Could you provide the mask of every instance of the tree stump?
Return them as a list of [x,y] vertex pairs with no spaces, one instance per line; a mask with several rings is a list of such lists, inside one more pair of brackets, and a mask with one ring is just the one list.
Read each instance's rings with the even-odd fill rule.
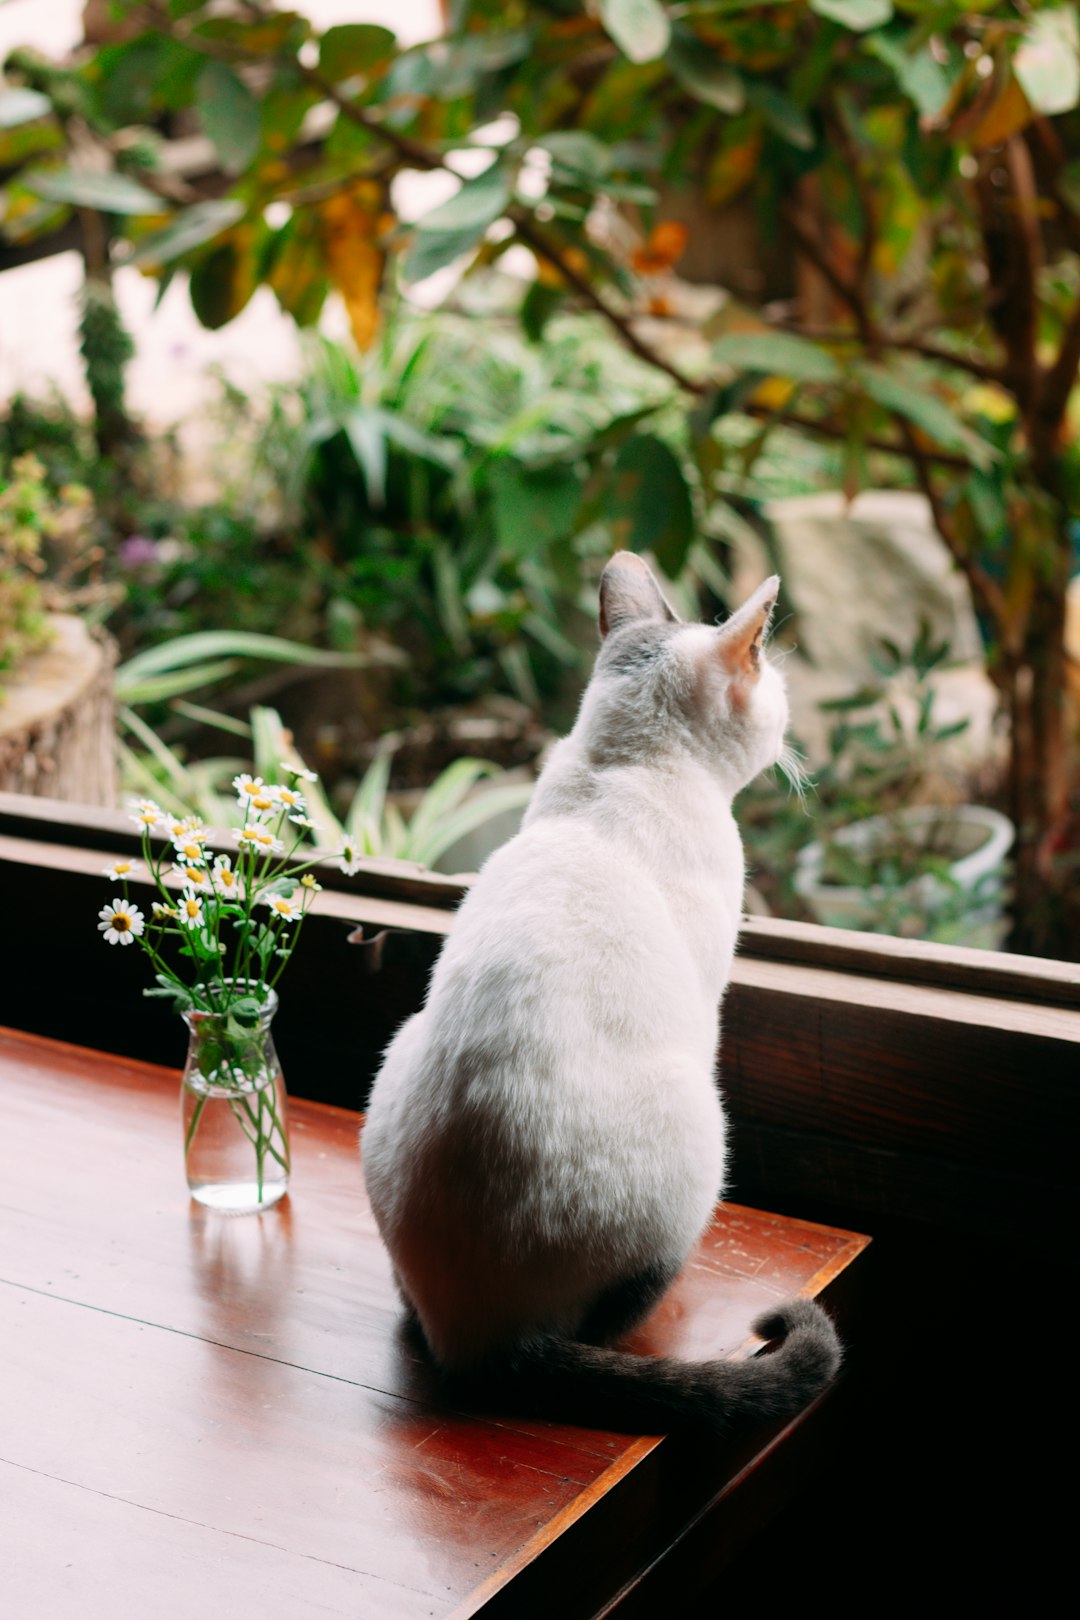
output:
[[53,614],[48,617],[54,636],[47,649],[26,659],[0,681],[0,790],[97,805],[114,806],[117,794],[114,703],[112,674],[116,659],[115,643],[105,633],[90,630],[76,615]]

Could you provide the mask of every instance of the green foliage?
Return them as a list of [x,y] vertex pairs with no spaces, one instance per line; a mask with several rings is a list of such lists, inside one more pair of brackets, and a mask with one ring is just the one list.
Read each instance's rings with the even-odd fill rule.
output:
[[121,319],[110,287],[95,280],[88,280],[83,289],[80,328],[80,349],[84,362],[87,381],[94,403],[98,440],[103,452],[108,453],[133,436],[134,431],[128,417],[125,402],[125,369],[134,355],[134,344]]
[[[980,179],[1000,145],[1042,115],[1075,120],[1080,97],[1075,12],[1051,3],[1018,15],[1004,0],[969,7],[951,0],[782,0],[756,7],[739,0],[675,7],[654,0],[619,0],[518,10],[482,0],[455,7],[447,40],[403,50],[386,28],[358,22],[318,31],[304,17],[255,4],[223,17],[207,2],[168,12],[123,1],[114,9],[131,33],[68,69],[16,52],[1,105],[6,130],[66,129],[74,113],[107,154],[110,168],[29,158],[7,187],[6,225],[21,236],[64,222],[51,204],[99,207],[128,238],[133,259],[149,269],[187,269],[195,312],[212,328],[230,321],[263,282],[302,323],[316,317],[328,283],[340,286],[359,339],[371,340],[384,255],[399,255],[405,281],[419,281],[458,258],[484,265],[514,237],[493,241],[493,228],[516,231],[536,255],[541,274],[520,305],[525,332],[535,341],[567,292],[566,269],[633,312],[649,295],[649,277],[616,236],[601,243],[588,225],[596,203],[635,200],[651,224],[659,186],[696,185],[720,204],[745,190],[770,235],[783,228],[810,175],[835,235],[818,246],[852,296],[828,337],[771,331],[732,303],[730,328],[717,330],[708,365],[722,397],[732,372],[751,410],[768,412],[761,442],[786,413],[797,411],[849,439],[848,489],[870,476],[864,445],[875,439],[963,456],[980,470],[1005,454],[1024,472],[1024,444],[988,444],[962,369],[903,349],[929,313],[908,283],[920,275],[934,298],[932,329],[955,327],[957,361],[1001,339],[1006,318],[985,295],[985,225]],[[177,207],[148,187],[146,129],[185,111],[215,144],[231,193]],[[518,132],[487,146],[489,165],[409,229],[394,221],[387,182],[399,168],[446,166],[449,150],[487,142],[492,120],[508,113]],[[290,165],[306,111],[333,94],[338,116],[319,153],[304,155],[302,185]],[[680,489],[664,553],[685,559],[686,492]],[[375,474],[378,430],[368,421],[353,430]],[[521,182],[540,151],[551,159],[543,187]],[[1052,186],[1052,208],[1070,210],[1067,165]],[[268,206],[287,202],[292,217],[272,231],[264,224]]]
[[[68,482],[54,494],[44,464],[30,452],[7,454],[0,439],[0,675],[13,669],[25,656],[44,647],[50,639],[44,610],[66,605],[59,589],[60,581],[76,569],[84,545],[91,500],[84,487]],[[47,578],[47,565],[54,565],[55,579]]]
[[40,584],[42,536],[50,521],[48,497],[43,484],[44,468],[29,455],[15,460],[7,474],[0,461],[0,673],[9,671],[26,655],[44,645],[47,639]]
[[[962,940],[965,919],[980,916],[987,898],[983,892],[957,892],[948,874],[948,850],[934,843],[933,829],[910,832],[903,815],[912,805],[939,799],[948,780],[947,745],[967,730],[968,720],[944,722],[938,717],[935,677],[949,662],[949,645],[935,640],[925,621],[909,647],[883,639],[873,660],[880,679],[844,698],[821,703],[822,712],[832,717],[827,758],[804,793],[792,793],[781,776],[754,784],[742,800],[747,849],[754,880],[780,916],[804,916],[804,904],[794,885],[798,852],[814,839],[824,844],[824,880],[876,892],[859,925],[883,932],[907,932],[913,917],[910,883],[931,876],[938,888],[938,920],[953,939]],[[835,836],[870,817],[882,819],[884,836],[862,850]],[[942,810],[942,829],[949,823],[948,808]]]
[[[389,793],[393,749],[380,748],[349,801],[336,813],[319,782],[306,780],[302,784],[310,827],[293,833],[298,847],[332,849],[347,845],[356,857],[394,858],[431,866],[455,843],[508,811],[524,810],[532,793],[532,783],[506,780],[506,773],[488,761],[461,757],[446,767],[405,812]],[[304,766],[277,711],[264,705],[252,708],[247,726],[224,718],[225,728],[232,734],[240,731],[251,752],[249,758],[220,757],[188,762],[130,710],[120,710],[120,721],[130,740],[119,744],[123,786],[134,795],[151,794],[173,817],[193,816],[218,828],[243,826],[245,812],[228,790],[236,774],[248,769],[264,780],[280,779]],[[204,710],[200,714],[212,724],[222,724],[222,718]],[[482,781],[488,784],[482,792],[473,792]]]
[[[288,493],[295,526],[312,536],[333,601],[354,611],[360,624],[399,643],[410,657],[399,686],[401,701],[426,708],[504,689],[530,705],[555,696],[566,676],[576,676],[594,644],[592,589],[602,558],[620,541],[658,547],[671,574],[684,568],[693,536],[694,476],[681,445],[640,430],[651,416],[660,424],[670,389],[632,361],[596,326],[552,322],[544,351],[536,351],[502,318],[484,323],[442,316],[391,323],[371,355],[359,364],[342,348],[321,339],[311,347],[308,371],[298,387],[281,388],[262,452],[271,474]],[[659,525],[651,521],[656,492],[641,482],[644,470],[663,478],[665,516]]]
[[[1023,903],[1034,904],[1039,858],[1080,776],[1063,733],[1061,621],[1080,471],[1071,406],[1080,351],[1080,59],[1074,6],[1006,0],[610,0],[507,7],[503,0],[462,0],[449,9],[447,38],[402,49],[386,30],[359,24],[320,30],[299,14],[251,1],[228,11],[207,0],[165,7],[118,0],[119,40],[62,66],[25,51],[10,57],[0,97],[0,229],[20,243],[64,225],[78,208],[101,211],[118,251],[165,276],[183,270],[200,320],[226,324],[264,284],[302,325],[315,321],[330,286],[344,297],[357,346],[371,352],[395,277],[413,283],[458,260],[464,286],[516,244],[532,253],[537,279],[519,294],[517,317],[537,359],[567,311],[595,310],[693,409],[664,411],[612,441],[566,434],[557,454],[515,414],[472,455],[439,379],[419,362],[443,419],[374,391],[361,402],[330,390],[329,413],[309,409],[290,456],[291,495],[315,533],[335,624],[353,615],[402,635],[416,670],[416,691],[458,696],[504,684],[533,702],[571,668],[581,583],[617,525],[633,544],[654,544],[669,568],[704,568],[688,529],[728,542],[775,436],[800,428],[842,448],[838,475],[848,495],[878,478],[913,480],[929,494],[936,524],[972,586],[993,672],[1014,716],[1010,797],[1020,805]],[[688,191],[718,210],[738,200],[781,260],[801,261],[796,297],[754,307],[730,297],[686,352],[639,318],[666,313],[664,280],[679,256],[668,197]],[[201,129],[220,155],[225,195],[177,194],[160,156],[177,119]],[[447,171],[460,187],[420,222],[396,217],[397,176],[408,170]],[[535,495],[545,546],[524,552],[521,511]],[[661,519],[646,501],[654,473],[669,503]],[[316,107],[328,133],[312,144],[307,116]],[[453,452],[454,464],[430,458],[430,440]],[[403,442],[402,419],[429,442]]]

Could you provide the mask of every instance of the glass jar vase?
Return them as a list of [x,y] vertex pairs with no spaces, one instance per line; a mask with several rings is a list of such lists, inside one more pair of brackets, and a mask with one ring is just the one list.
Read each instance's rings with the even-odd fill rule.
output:
[[260,1212],[277,1202],[287,1190],[290,1166],[285,1084],[269,1026],[279,1003],[276,993],[262,982],[226,980],[221,987],[196,986],[197,1000],[208,1005],[188,1007],[182,1014],[189,1031],[189,1045],[181,1088],[181,1111],[186,1175],[192,1197],[204,1205],[224,1213]]

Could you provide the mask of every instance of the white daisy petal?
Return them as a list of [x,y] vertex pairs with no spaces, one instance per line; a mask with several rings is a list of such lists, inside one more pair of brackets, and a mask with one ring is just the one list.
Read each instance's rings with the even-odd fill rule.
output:
[[242,847],[252,848],[266,854],[283,854],[284,847],[281,841],[275,837],[269,829],[260,823],[249,823],[242,829],[237,829],[234,835]]
[[109,944],[127,945],[143,933],[146,920],[139,908],[120,899],[114,899],[109,906],[100,909],[98,927]]
[[340,844],[337,853],[341,870],[347,875],[353,875],[360,869],[361,855],[355,842],[346,838]]
[[173,847],[186,863],[204,863],[208,859],[201,839],[189,833],[185,833],[178,837],[173,839]]
[[232,779],[232,785],[242,803],[254,794],[258,793],[264,786],[263,782],[261,777],[253,777],[245,772]]
[[302,914],[302,907],[298,900],[292,897],[274,894],[265,897],[265,902],[271,911],[284,920],[293,921],[299,918]]
[[103,874],[116,880],[125,881],[136,876],[140,869],[140,863],[134,859],[120,858],[102,870]]
[[184,880],[185,887],[191,888],[204,893],[212,889],[211,875],[205,867],[190,861],[178,861],[172,868],[173,872]]
[[190,930],[202,926],[203,922],[203,903],[201,895],[192,886],[185,886],[179,904],[179,919],[182,925]]
[[211,876],[213,887],[219,895],[230,900],[241,897],[242,891],[239,874],[232,866],[228,857],[219,855],[215,861]]

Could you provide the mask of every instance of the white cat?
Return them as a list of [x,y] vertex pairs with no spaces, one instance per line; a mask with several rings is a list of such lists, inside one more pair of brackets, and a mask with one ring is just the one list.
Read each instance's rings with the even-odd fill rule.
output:
[[645,1315],[678,1272],[713,1211],[724,1180],[724,1120],[715,1078],[720,1003],[728,982],[742,910],[745,865],[731,800],[782,751],[788,708],[783,680],[762,649],[779,582],[772,577],[720,628],[679,623],[640,557],[618,552],[606,567],[599,592],[602,647],[573,731],[552,750],[520,833],[490,858],[462,906],[434,972],[425,1006],[394,1038],[375,1083],[362,1140],[369,1197],[401,1287],[436,1361],[449,1372],[511,1377],[616,1399],[649,1423],[697,1417],[719,1428],[738,1417],[775,1415],[797,1409],[830,1380],[840,1362],[839,1344],[828,1316],[812,1301],[791,1300],[754,1325],[765,1337],[787,1336],[776,1354],[747,1362],[686,1363],[603,1348]]

